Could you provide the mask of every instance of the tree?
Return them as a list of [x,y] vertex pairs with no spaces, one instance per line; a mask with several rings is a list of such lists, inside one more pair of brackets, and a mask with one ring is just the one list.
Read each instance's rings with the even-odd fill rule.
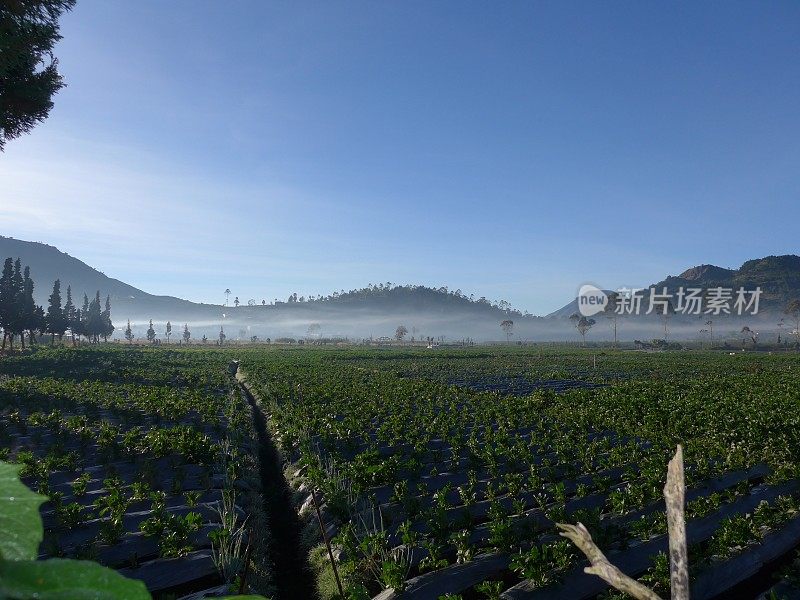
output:
[[24,339],[23,335],[24,329],[22,307],[24,291],[24,281],[22,273],[21,262],[18,257],[14,262],[13,272],[11,277],[12,297],[10,327],[11,332],[12,350],[13,348],[13,339],[15,335],[20,335],[21,339],[21,344],[24,350]]
[[76,309],[72,301],[71,286],[68,284],[66,300],[64,307],[64,315],[67,327],[70,331],[72,339],[73,347],[75,343],[75,332],[73,328],[76,318]]
[[102,328],[101,333],[105,342],[112,335],[115,329],[111,319],[111,314],[110,295],[107,295],[104,311],[101,315],[101,326]]
[[307,336],[310,338],[314,338],[319,337],[320,331],[321,331],[321,327],[319,323],[310,323],[307,329]]
[[588,318],[577,313],[575,313],[569,317],[582,337],[583,341],[584,348],[586,344],[586,335],[591,328],[595,325],[596,321],[592,318]]
[[156,335],[156,333],[153,326],[153,322],[151,318],[149,322],[149,327],[146,333],[147,340],[152,344],[155,343]]
[[753,347],[757,346],[757,340],[759,333],[753,330],[748,326],[744,326],[741,330],[741,334],[748,336],[751,339]]
[[26,266],[23,272],[23,288],[19,310],[20,310],[20,332],[24,342],[24,332],[27,331],[29,336],[30,344],[33,345],[35,337],[35,332],[44,326],[43,320],[44,314],[40,315],[34,300],[34,283],[30,275],[30,268]]
[[204,334],[201,340],[203,344],[206,344],[208,340],[207,336]]
[[224,293],[226,297],[225,305],[227,306],[228,305],[229,295],[231,294],[231,290],[228,288],[227,287]]
[[238,296],[236,296],[234,302],[235,307],[239,308],[238,307],[240,303]]
[[182,336],[184,343],[189,344],[190,339],[191,337],[191,333],[188,327],[188,323],[185,323],[183,332]]
[[165,335],[167,339],[167,343],[169,343],[170,338],[172,331],[171,321],[167,321],[165,328]]
[[502,329],[506,335],[508,344],[510,342],[510,338],[513,333],[514,321],[507,319],[502,321],[500,325]]
[[46,331],[51,334],[51,344],[53,344],[57,334],[60,340],[63,336],[68,326],[65,314],[61,304],[60,280],[56,279],[54,283],[52,292],[49,298],[48,310],[46,316]]
[[795,327],[793,333],[796,337],[798,344],[800,344],[800,299],[794,299],[788,303],[784,312],[788,316],[794,321]]
[[132,331],[130,320],[127,321],[127,326],[124,335],[126,340],[131,344],[134,339],[134,335]]
[[0,92],[0,152],[4,149],[6,142],[30,131],[38,123],[46,119],[53,106],[52,98],[65,84],[57,69],[58,63],[52,52],[55,44],[60,39],[58,18],[64,13],[72,9],[76,0],[19,0],[0,3]]
[[84,320],[84,334],[89,338],[90,342],[95,344],[99,342],[99,337],[103,334],[105,330],[99,290],[98,290],[88,307]]
[[402,341],[407,334],[408,332],[407,328],[403,325],[402,324],[397,327],[395,334],[395,337],[398,341]]
[[219,344],[221,347],[224,343],[224,340],[227,339],[222,326],[220,329],[218,340],[219,338]]
[[2,348],[5,350],[7,339],[13,348],[12,324],[14,313],[15,292],[13,286],[13,261],[10,257],[5,259],[2,275],[0,278],[0,325],[3,329],[4,334],[3,337]]

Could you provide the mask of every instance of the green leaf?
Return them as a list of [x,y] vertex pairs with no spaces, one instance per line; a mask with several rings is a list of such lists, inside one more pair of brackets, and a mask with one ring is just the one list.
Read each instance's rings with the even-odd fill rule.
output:
[[13,561],[22,560],[34,560],[38,554],[38,548],[43,538],[43,527],[38,507],[48,499],[31,491],[20,481],[18,476],[21,466],[0,461],[0,558]]
[[90,561],[82,561],[67,559],[51,559],[44,561],[0,561],[0,597],[10,600],[73,600],[80,599],[103,600],[151,600],[151,595],[141,581],[126,578],[115,571]]

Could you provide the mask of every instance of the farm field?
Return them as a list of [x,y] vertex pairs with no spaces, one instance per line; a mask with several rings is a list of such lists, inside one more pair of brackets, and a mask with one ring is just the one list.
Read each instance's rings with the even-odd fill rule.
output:
[[[470,598],[613,598],[601,580],[582,572],[585,561],[569,542],[556,535],[555,523],[582,521],[614,563],[664,596],[669,595],[666,523],[662,494],[667,464],[679,442],[684,445],[687,489],[687,521],[694,598],[755,597],[782,578],[791,580],[792,559],[800,540],[800,398],[797,354],[694,352],[659,353],[600,351],[554,348],[481,347],[468,349],[240,351],[243,371],[270,418],[272,429],[286,457],[295,465],[286,471],[299,491],[297,506],[310,510],[309,484],[320,490],[324,523],[339,557],[338,569],[349,597]],[[315,550],[322,597],[336,597],[336,585],[321,545]]]
[[[289,582],[300,578],[324,600],[340,597],[314,507],[313,488],[347,599],[620,598],[599,579],[581,572],[587,561],[571,543],[557,535],[555,524],[582,522],[614,564],[668,598],[670,592],[663,490],[667,463],[680,442],[684,447],[687,487],[687,525],[694,598],[755,598],[774,586],[789,598],[799,575],[794,563],[800,542],[800,355],[795,353],[645,352],[553,347],[394,348],[232,347],[151,348],[113,344],[77,348],[41,348],[0,359],[0,460],[21,464],[23,482],[50,499],[40,510],[46,527],[41,557],[90,558],[144,582],[156,598],[176,598],[205,590],[235,592],[247,571],[247,589],[279,600],[314,596]],[[231,359],[239,359],[239,386],[228,370]],[[265,514],[285,503],[290,514]]]
[[[41,509],[45,533],[39,556],[90,559],[114,568],[129,578],[142,580],[155,597],[172,597],[233,583],[240,571],[242,555],[230,549],[246,546],[249,529],[265,530],[257,465],[257,446],[248,407],[226,370],[227,360],[220,352],[179,352],[104,346],[100,348],[39,348],[34,353],[0,358],[0,459],[20,463],[22,482],[50,499]],[[271,585],[265,549],[270,539],[263,533],[253,544],[250,582],[267,591]]]

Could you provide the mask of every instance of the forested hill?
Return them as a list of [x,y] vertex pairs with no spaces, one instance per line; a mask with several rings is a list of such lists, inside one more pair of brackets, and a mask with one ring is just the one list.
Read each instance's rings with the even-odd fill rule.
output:
[[[749,291],[760,287],[762,291],[759,308],[765,315],[782,312],[789,301],[800,298],[800,255],[782,255],[765,257],[746,261],[739,269],[732,269],[706,264],[690,268],[676,276],[670,276],[650,286],[660,291],[665,287],[673,294],[680,288],[714,288],[719,287],[737,290],[741,287]],[[567,317],[577,311],[577,301],[573,301],[548,316],[559,317]]]
[[800,255],[782,255],[780,256],[770,256],[746,261],[739,269],[728,269],[711,265],[701,265],[687,270],[677,276],[671,276],[653,285],[656,289],[666,287],[672,291],[680,287],[693,287],[712,288],[717,287],[752,290],[759,286],[762,290],[761,305],[762,310],[777,312],[783,310],[789,301],[800,297]]
[[74,303],[80,305],[84,293],[91,298],[99,290],[103,298],[109,295],[118,320],[128,310],[161,312],[179,308],[190,308],[194,303],[168,296],[154,296],[116,279],[110,277],[52,246],[37,242],[31,242],[0,236],[0,260],[7,257],[20,258],[23,265],[30,266],[31,276],[35,284],[34,295],[36,303],[46,307],[48,297],[52,290],[53,283],[57,278],[61,280],[62,295],[65,299],[67,286],[71,286]]
[[[517,322],[533,320],[532,316],[514,310],[508,302],[466,296],[458,290],[420,286],[400,286],[384,283],[348,291],[343,290],[324,296],[303,297],[295,294],[283,300],[270,301],[262,305],[262,300],[241,298],[239,307],[196,303],[170,296],[156,296],[108,276],[52,246],[0,236],[0,258],[19,257],[24,265],[30,266],[35,286],[35,302],[46,306],[53,282],[57,278],[61,280],[63,296],[69,284],[72,288],[73,298],[78,305],[85,292],[91,298],[98,289],[102,297],[110,294],[113,320],[118,324],[128,319],[139,321],[151,319],[162,321],[169,319],[174,322],[197,321],[218,324],[226,313],[226,322],[253,325],[280,323],[281,331],[298,333],[305,330],[310,322],[329,322],[331,331],[353,334],[359,330],[358,323],[364,324],[363,334],[385,335],[389,323],[399,324],[405,320],[411,328],[414,320],[430,323],[431,331],[451,329],[444,324],[458,323],[458,327],[471,320],[498,331],[500,321],[511,318]],[[349,322],[340,328],[333,323],[338,320]],[[232,305],[236,297],[235,287],[229,299]],[[264,282],[264,287],[269,289],[269,282]]]

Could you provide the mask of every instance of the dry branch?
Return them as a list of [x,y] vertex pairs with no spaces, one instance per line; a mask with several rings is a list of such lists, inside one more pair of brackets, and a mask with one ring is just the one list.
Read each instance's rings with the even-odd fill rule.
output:
[[603,553],[594,543],[590,534],[583,524],[579,522],[577,526],[568,524],[557,524],[561,535],[571,540],[587,557],[592,564],[583,570],[589,574],[595,574],[617,589],[630,595],[639,600],[662,600],[659,596],[642,584],[621,572],[618,568],[611,564]]
[[[689,588],[688,561],[685,520],[685,488],[682,447],[678,445],[675,455],[668,465],[667,481],[664,490],[669,536],[671,595],[672,600],[689,600],[690,596]],[[611,563],[593,541],[590,534],[582,523],[576,525],[557,524],[561,535],[569,539],[584,553],[592,564],[583,571],[598,576],[615,588],[639,600],[661,600],[657,594],[639,582],[626,575]]]

